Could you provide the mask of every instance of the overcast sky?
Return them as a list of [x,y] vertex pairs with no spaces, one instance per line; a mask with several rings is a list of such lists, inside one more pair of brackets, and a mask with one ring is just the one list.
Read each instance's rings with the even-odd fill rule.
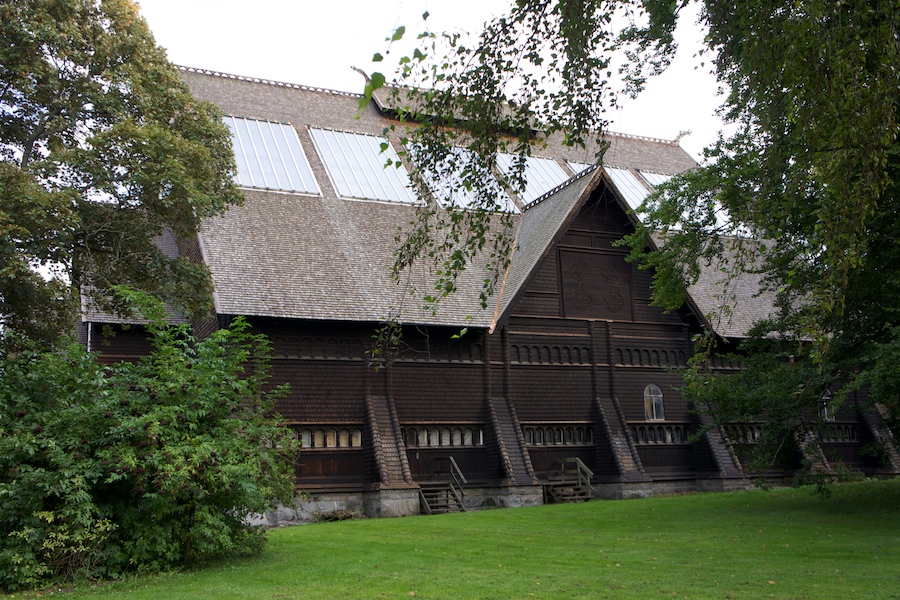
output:
[[[159,44],[168,50],[169,59],[176,64],[242,75],[358,93],[363,89],[363,79],[350,69],[352,65],[369,72],[386,69],[390,63],[372,64],[372,55],[388,48],[385,39],[398,25],[405,25],[411,34],[422,29],[421,13],[428,11],[431,30],[463,29],[476,32],[489,17],[503,13],[510,2],[502,0],[315,0],[137,0]],[[673,140],[684,129],[693,133],[680,141],[682,146],[698,160],[703,147],[713,142],[722,123],[713,114],[720,101],[715,80],[694,56],[702,35],[690,17],[678,32],[679,54],[669,71],[653,80],[638,100],[624,102],[624,108],[611,114],[613,131]],[[402,48],[395,48],[393,55],[401,55]]]

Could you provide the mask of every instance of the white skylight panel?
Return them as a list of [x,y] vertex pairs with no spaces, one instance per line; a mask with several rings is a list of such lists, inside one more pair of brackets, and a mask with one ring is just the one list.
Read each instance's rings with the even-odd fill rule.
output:
[[[445,206],[455,206],[461,208],[470,208],[478,205],[478,199],[475,192],[466,188],[462,182],[464,166],[468,162],[470,155],[469,151],[463,148],[455,147],[452,151],[454,164],[451,172],[451,168],[446,161],[439,167],[440,173],[436,173],[429,171],[422,171],[422,177],[436,198]],[[487,175],[484,183],[490,190],[500,211],[518,213],[519,209],[515,206],[496,180],[492,175]],[[410,156],[414,162],[417,150],[410,148]]]
[[225,122],[231,130],[233,146],[237,165],[237,183],[242,186],[314,194],[319,194],[319,190],[299,141],[296,131],[288,124],[226,116]]
[[638,207],[649,194],[649,192],[641,183],[634,174],[627,170],[617,168],[605,167],[617,190],[632,210],[637,210]]
[[[571,178],[555,160],[530,156],[525,158],[525,167],[524,174],[526,182],[526,189],[519,194],[523,202],[529,203]],[[497,156],[497,165],[504,174],[509,175],[515,159],[513,155],[501,153]]]
[[654,187],[661,185],[669,181],[673,176],[660,174],[640,171],[640,175],[651,185]]
[[[388,143],[384,137],[319,129],[310,129],[310,133],[337,192],[340,197],[394,202],[415,203],[417,199],[410,188],[410,182],[406,170],[399,162],[399,157],[389,144],[383,152],[382,145]],[[393,164],[385,166],[388,159]]]
[[583,171],[594,167],[597,165],[591,164],[572,161],[566,161],[571,170],[577,175]]

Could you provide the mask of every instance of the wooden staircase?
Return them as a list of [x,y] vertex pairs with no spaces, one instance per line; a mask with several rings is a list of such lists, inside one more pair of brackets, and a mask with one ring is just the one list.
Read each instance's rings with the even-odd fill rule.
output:
[[448,469],[442,475],[446,476],[440,480],[427,482],[418,482],[421,512],[425,514],[440,514],[454,512],[466,512],[464,497],[464,486],[468,482],[452,456],[436,458],[436,460],[447,461]]
[[453,486],[447,482],[431,482],[429,483],[419,483],[419,489],[420,503],[423,513],[428,514],[441,514],[455,512],[466,512],[463,500],[456,492]]
[[591,481],[593,473],[579,458],[573,457],[557,461],[557,471],[543,485],[544,503],[583,502],[591,499],[593,492]]

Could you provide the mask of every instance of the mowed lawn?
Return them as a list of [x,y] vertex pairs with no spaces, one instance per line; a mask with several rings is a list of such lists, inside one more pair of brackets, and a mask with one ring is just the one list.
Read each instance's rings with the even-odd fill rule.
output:
[[832,498],[824,501],[806,489],[695,494],[653,498],[474,512],[448,515],[314,524],[271,531],[264,555],[232,560],[195,571],[140,578],[53,595],[60,598],[223,599],[380,598],[456,599],[471,598],[721,598],[860,599],[900,598],[900,480],[837,485]]

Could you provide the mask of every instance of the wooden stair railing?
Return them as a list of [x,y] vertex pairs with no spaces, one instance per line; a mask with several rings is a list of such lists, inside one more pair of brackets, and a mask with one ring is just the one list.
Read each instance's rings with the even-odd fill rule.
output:
[[468,482],[453,457],[438,457],[434,460],[448,461],[448,470],[436,473],[440,475],[446,475],[446,478],[438,481],[419,483],[419,494],[422,511],[426,514],[433,514],[453,512],[466,512],[464,487]]
[[557,461],[557,470],[549,482],[544,483],[544,503],[579,502],[589,500],[593,494],[593,488],[591,482],[594,473],[577,457],[571,457]]

